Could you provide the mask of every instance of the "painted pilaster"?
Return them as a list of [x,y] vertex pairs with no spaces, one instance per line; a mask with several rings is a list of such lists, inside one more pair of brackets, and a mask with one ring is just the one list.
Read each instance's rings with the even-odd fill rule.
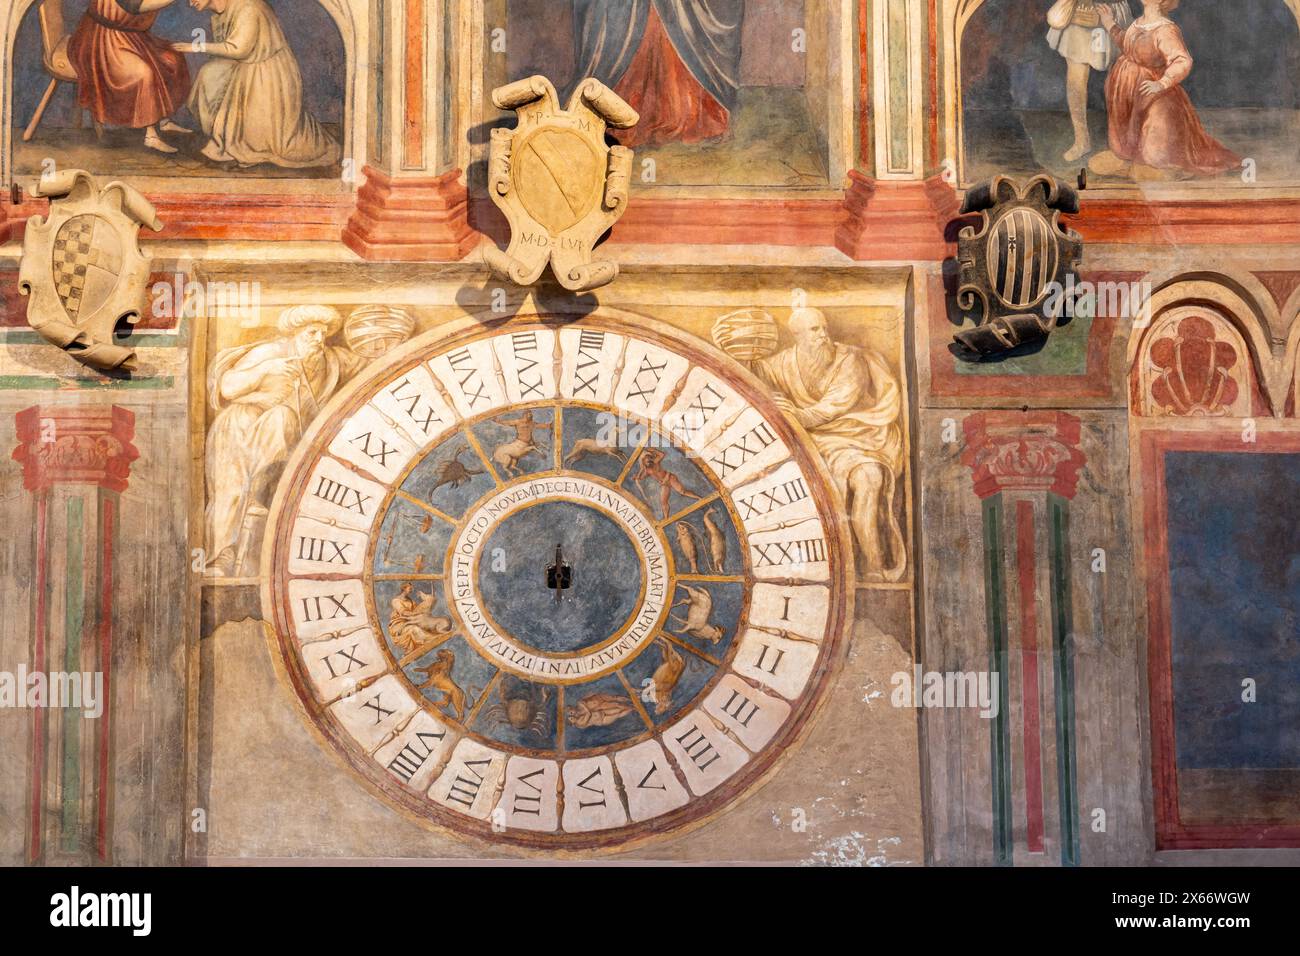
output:
[[28,768],[27,861],[57,863],[111,863],[112,793],[112,695],[114,550],[120,524],[120,495],[127,487],[131,464],[136,458],[133,412],[118,406],[35,406],[26,408],[15,416],[19,443],[12,456],[23,466],[23,484],[32,501],[32,552],[36,557],[32,579],[30,671],[41,674],[56,672],[98,675],[100,715],[91,718],[84,707],[32,707]]
[[1076,737],[1073,620],[1070,575],[1069,509],[1085,459],[1080,447],[1080,419],[1062,412],[987,412],[974,413],[965,419],[962,462],[971,469],[975,492],[982,502],[988,666],[998,677],[998,713],[990,722],[993,859],[997,865],[1014,865],[1052,857],[1062,865],[1078,865],[1080,819]]
[[933,159],[934,115],[932,66],[935,53],[935,13],[931,0],[862,0],[859,9],[859,75],[867,79],[860,83],[858,168],[849,171],[843,219],[835,235],[835,246],[857,260],[915,261],[944,259],[953,251],[945,236],[948,223],[957,216],[958,202],[955,193],[939,174]]
[[343,233],[343,242],[364,258],[399,260],[460,260],[475,246],[478,237],[469,227],[467,193],[459,163],[459,82],[463,0],[377,0],[371,6],[371,59],[375,87],[370,131],[370,162],[356,174],[365,180],[358,192],[357,205]]

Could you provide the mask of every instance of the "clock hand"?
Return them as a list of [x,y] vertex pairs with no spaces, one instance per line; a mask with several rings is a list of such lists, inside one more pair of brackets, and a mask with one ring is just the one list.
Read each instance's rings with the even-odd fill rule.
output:
[[556,547],[554,564],[547,568],[547,586],[555,591],[555,601],[558,605],[562,599],[562,592],[570,587],[572,579],[572,567],[563,561],[562,545],[557,543]]

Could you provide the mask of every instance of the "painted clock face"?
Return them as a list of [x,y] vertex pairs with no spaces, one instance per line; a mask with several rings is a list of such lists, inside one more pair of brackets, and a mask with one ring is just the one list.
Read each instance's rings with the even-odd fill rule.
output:
[[849,617],[845,540],[826,478],[808,446],[737,364],[698,341],[608,317],[566,324],[518,319],[491,332],[475,326],[413,343],[349,389],[320,416],[280,482],[265,550],[264,599],[289,679],[320,735],[390,801],[436,825],[488,839],[544,849],[617,846],[705,819],[765,775],[811,717]]

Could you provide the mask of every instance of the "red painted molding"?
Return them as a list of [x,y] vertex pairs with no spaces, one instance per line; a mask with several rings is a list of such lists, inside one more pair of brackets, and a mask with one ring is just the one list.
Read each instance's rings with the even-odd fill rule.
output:
[[342,234],[342,241],[362,258],[408,261],[459,261],[481,240],[469,224],[467,192],[458,169],[435,177],[394,177],[371,167],[365,167],[366,183],[358,192],[356,207]]
[[[141,236],[144,242],[155,239],[273,240],[337,241],[353,204],[351,192],[325,195],[255,194],[179,192],[147,195],[165,226],[160,233]],[[47,213],[48,201],[29,198],[17,206],[10,205],[5,197],[0,197],[0,242],[23,239],[27,218]]]
[[167,239],[337,241],[353,203],[351,193],[341,192],[334,195],[247,194],[229,193],[183,193],[148,196],[164,225],[163,231],[148,238]]
[[[111,701],[114,573],[114,542],[116,531],[117,499],[106,495],[101,505],[100,549],[100,591],[98,612],[99,624],[97,636],[100,668],[103,684],[103,699],[107,702]],[[111,848],[111,827],[112,707],[105,707],[100,720],[97,764],[95,828],[96,838],[96,854],[101,862],[110,862]]]
[[0,242],[19,241],[23,238],[27,219],[35,215],[47,214],[49,205],[47,199],[36,199],[25,195],[23,201],[16,205],[10,204],[6,189],[5,195],[0,196]]
[[[46,664],[49,610],[49,560],[48,545],[49,495],[37,494],[36,501],[34,549],[36,556],[32,650],[33,667],[38,674],[45,672]],[[32,733],[30,747],[29,780],[29,802],[28,863],[36,863],[44,852],[42,810],[44,805],[46,757],[46,731],[43,707],[32,710]]]
[[976,494],[982,499],[1006,490],[1021,491],[1046,491],[1073,499],[1077,486],[1078,474],[1087,459],[1080,449],[1081,423],[1077,417],[1063,412],[998,410],[974,413],[966,417],[963,424],[966,446],[961,455],[961,462],[971,468]]
[[856,260],[893,261],[942,260],[955,255],[955,244],[947,239],[948,226],[958,216],[960,203],[953,189],[939,177],[918,181],[901,182],[873,180],[855,169],[849,173],[850,184],[843,201],[844,217],[834,235],[834,244],[840,251]]
[[1279,453],[1300,451],[1300,433],[1260,433],[1254,443],[1242,443],[1239,430],[1230,428],[1217,432],[1147,430],[1141,435],[1139,456],[1143,485],[1143,531],[1148,619],[1148,666],[1156,849],[1251,848],[1300,848],[1300,820],[1251,823],[1188,824],[1181,821],[1178,796],[1178,771],[1176,759],[1172,662],[1172,602],[1167,525],[1166,452],[1204,450],[1237,453]]
[[1300,243],[1300,199],[1270,199],[1226,201],[1186,201],[1152,202],[1140,200],[1094,198],[1086,192],[1081,195],[1081,212],[1079,216],[1063,217],[1063,221],[1081,234],[1086,242],[1136,244],[1176,245],[1197,243],[1238,244]]
[[871,76],[869,46],[869,5],[867,0],[860,0],[858,7],[858,99],[857,106],[859,127],[858,134],[858,144],[859,158],[863,166],[870,166],[873,143],[870,116],[871,90]]
[[[612,244],[661,244],[762,245],[808,247],[830,245],[833,233],[842,216],[842,205],[838,199],[725,200],[688,198],[680,199],[634,199],[626,213],[612,229],[608,242]],[[471,200],[470,223],[475,229],[503,247],[509,239],[506,219],[489,199],[477,197]]]
[[34,492],[44,491],[56,484],[91,484],[120,494],[128,485],[131,463],[140,456],[132,441],[134,434],[134,413],[119,406],[32,406],[17,413],[15,419],[18,444],[11,456],[23,465],[25,489]]
[[[485,196],[468,200],[458,169],[436,177],[396,178],[366,166],[366,183],[354,196],[349,190],[315,194],[184,192],[148,194],[165,226],[156,239],[342,241],[364,258],[443,261],[461,259],[478,241],[475,230],[500,243],[506,240],[505,220]],[[858,261],[940,261],[955,255],[955,243],[948,240],[960,208],[959,195],[938,176],[922,181],[877,181],[854,169],[843,199],[636,199],[612,233],[611,242],[646,244],[732,244],[794,246],[834,246]],[[1300,244],[1300,199],[1150,202],[1085,196],[1081,215],[1064,219],[1089,242],[1170,246],[1186,244]],[[22,239],[27,218],[46,211],[47,201],[28,198],[16,206],[0,196],[0,243]]]

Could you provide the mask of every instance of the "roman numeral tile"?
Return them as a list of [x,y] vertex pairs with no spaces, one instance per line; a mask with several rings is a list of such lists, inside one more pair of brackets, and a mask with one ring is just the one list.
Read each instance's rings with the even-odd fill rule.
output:
[[506,768],[505,783],[501,798],[492,814],[495,821],[498,817],[507,828],[546,832],[555,832],[558,828],[558,782],[560,773],[558,762],[515,755],[510,758]]
[[736,488],[766,469],[790,457],[790,451],[766,419],[754,408],[746,408],[726,430],[701,450],[701,457],[729,489]]
[[363,585],[360,579],[329,581],[294,579],[287,584],[288,608],[295,635],[300,643],[351,631],[367,623]]
[[830,589],[825,585],[801,585],[793,586],[759,583],[752,589],[749,616],[751,626],[763,626],[774,629],[781,629],[818,642],[822,640],[829,619]]
[[690,370],[684,388],[660,420],[663,429],[683,444],[698,451],[714,439],[747,404],[723,379],[698,367]]
[[773,737],[791,714],[790,706],[783,701],[756,689],[732,673],[723,677],[704,701],[703,708],[735,735],[748,750],[755,753],[762,749]]
[[494,807],[498,786],[502,779],[507,761],[507,755],[484,746],[473,740],[466,738],[458,742],[450,760],[428,792],[430,799],[457,812],[481,819],[488,819]]
[[654,420],[658,419],[668,398],[689,369],[689,362],[681,356],[636,339],[629,341],[625,354],[622,370],[613,391],[613,404],[626,413]]
[[614,760],[626,794],[629,812],[633,821],[640,822],[676,810],[689,802],[690,797],[674,772],[661,744],[656,740],[652,739],[614,753]]
[[420,710],[394,739],[375,752],[374,759],[393,776],[413,790],[423,793],[427,791],[433,775],[456,740],[455,732],[424,710]]
[[453,404],[460,415],[467,418],[479,415],[505,405],[507,401],[507,395],[497,371],[497,364],[491,341],[478,341],[454,349],[431,360],[428,365],[451,398]]
[[394,483],[418,449],[395,428],[391,417],[372,404],[366,404],[342,425],[329,446],[330,453],[362,470],[362,472],[384,483]]
[[742,747],[717,728],[712,719],[702,710],[696,709],[664,732],[661,738],[682,771],[692,792],[698,796],[706,794],[727,780],[748,761],[749,756]]
[[288,572],[293,575],[304,575],[322,573],[360,575],[363,569],[368,539],[367,533],[336,526],[311,517],[301,516],[293,523],[288,546]]
[[547,329],[529,329],[497,336],[491,341],[503,374],[506,393],[511,403],[532,402],[553,399],[557,394],[555,367],[555,333]]
[[804,522],[817,518],[816,504],[812,494],[812,484],[803,473],[798,463],[792,459],[758,480],[740,485],[734,489],[732,495],[739,517],[749,535]]
[[732,669],[739,674],[756,681],[788,700],[795,700],[803,691],[815,666],[820,649],[820,644],[781,636],[764,629],[750,627],[744,634],[732,663]]
[[370,533],[387,490],[381,485],[361,476],[332,457],[323,456],[315,465],[305,486],[300,505],[300,513],[334,526]]
[[607,402],[612,391],[614,374],[623,350],[624,338],[620,335],[593,329],[579,327],[563,329],[560,333],[562,360],[560,380],[560,392],[565,398],[602,403]]
[[422,708],[396,675],[388,674],[332,705],[328,710],[342,725],[349,735],[368,752],[373,752],[390,741],[397,732],[405,727],[410,718]]
[[586,832],[622,826],[627,822],[627,815],[618,794],[611,759],[605,755],[589,758],[564,761],[563,770],[564,800],[563,827],[566,832]]
[[425,366],[416,366],[392,379],[371,400],[373,405],[392,419],[416,447],[427,447],[457,426],[460,417],[447,402]]
[[359,685],[389,671],[388,657],[381,649],[372,630],[367,626],[333,638],[312,641],[301,645],[300,656],[305,665],[317,699],[323,703],[329,704],[348,694],[356,692]]

